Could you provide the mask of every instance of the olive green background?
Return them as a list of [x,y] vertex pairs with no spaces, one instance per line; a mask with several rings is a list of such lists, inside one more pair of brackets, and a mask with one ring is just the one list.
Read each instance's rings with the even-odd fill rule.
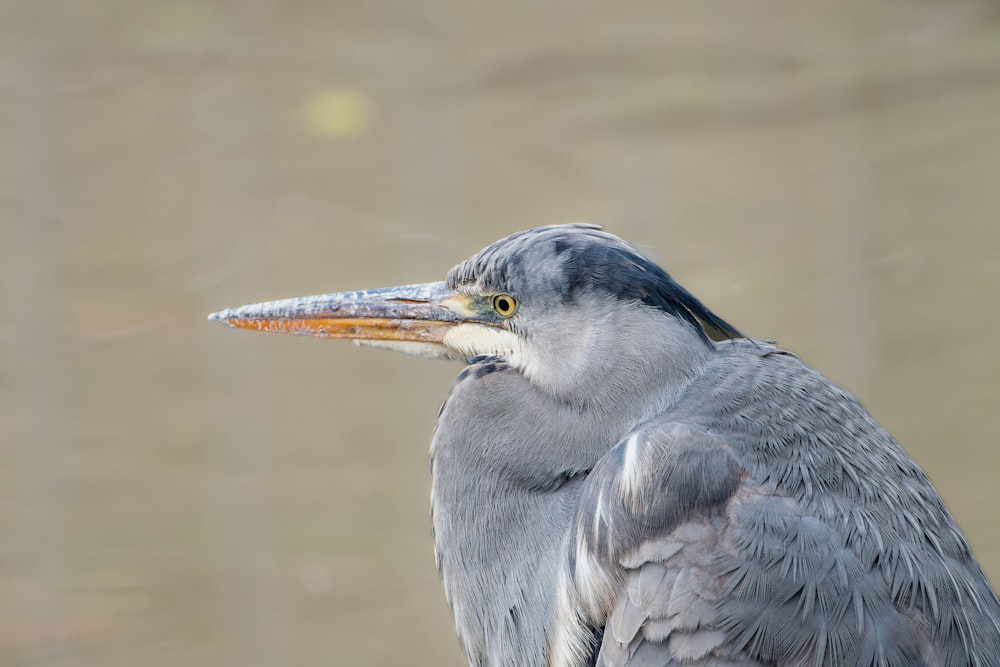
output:
[[644,2],[277,2],[6,0],[0,14],[0,664],[17,666],[334,665],[463,664],[434,566],[427,513],[427,446],[437,408],[459,367],[330,342],[238,332],[204,321],[208,312],[254,300],[441,279],[448,268],[496,238],[535,225],[582,220],[597,223],[639,245],[712,308],[751,335],[776,338],[856,393],[928,471],[993,579],[1000,578],[997,291],[1000,280],[1000,5],[983,0]]

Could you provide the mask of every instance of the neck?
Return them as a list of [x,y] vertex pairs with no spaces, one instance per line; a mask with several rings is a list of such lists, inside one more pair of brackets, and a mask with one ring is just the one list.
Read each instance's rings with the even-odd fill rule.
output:
[[[537,665],[545,663],[547,635],[554,615],[555,588],[563,535],[572,517],[583,471],[588,470],[613,436],[593,431],[581,445],[594,454],[581,453],[566,462],[538,447],[545,438],[557,438],[558,429],[571,427],[572,411],[535,393],[523,376],[504,364],[480,363],[462,373],[442,411],[432,446],[432,510],[436,555],[461,642],[471,665]],[[539,424],[538,440],[530,443],[511,438],[520,419]],[[530,448],[543,456],[531,457]],[[552,413],[547,421],[542,419],[545,412]],[[481,415],[473,422],[469,414]]]
[[[472,665],[546,665],[548,639],[555,615],[557,575],[566,555],[565,540],[587,472],[631,429],[671,404],[710,358],[712,349],[678,358],[669,344],[684,329],[642,340],[602,341],[623,346],[627,353],[615,355],[620,362],[594,376],[592,397],[555,395],[507,364],[484,362],[469,367],[460,377],[441,412],[432,447],[432,513],[437,559],[462,645]],[[668,329],[673,320],[661,317]]]
[[[531,344],[522,358],[512,362],[539,390],[561,401],[604,413],[605,418],[638,423],[670,406],[715,354],[715,346],[707,343],[691,325],[654,308],[602,299],[598,296],[583,294],[575,307],[565,307],[552,314],[546,328],[531,332]],[[584,313],[599,313],[589,318]],[[567,331],[574,331],[572,336],[563,335]],[[545,350],[542,354],[531,350]]]

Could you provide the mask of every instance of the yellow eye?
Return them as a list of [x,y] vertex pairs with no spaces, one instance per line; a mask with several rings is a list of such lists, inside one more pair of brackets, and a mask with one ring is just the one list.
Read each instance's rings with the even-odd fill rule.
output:
[[509,318],[516,312],[517,306],[516,300],[511,296],[507,294],[498,294],[493,297],[492,302],[493,309],[501,316],[505,318]]

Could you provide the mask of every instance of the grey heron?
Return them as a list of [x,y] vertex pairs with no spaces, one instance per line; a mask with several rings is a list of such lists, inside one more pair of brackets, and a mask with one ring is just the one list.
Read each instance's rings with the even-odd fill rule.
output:
[[471,665],[781,665],[1000,665],[1000,604],[963,535],[921,468],[851,394],[772,342],[745,338],[632,246],[594,225],[547,226],[510,235],[453,268],[444,282],[291,299],[224,310],[209,317],[235,327],[334,338],[420,355],[466,361],[441,410],[431,443],[432,525],[437,563],[462,646]]

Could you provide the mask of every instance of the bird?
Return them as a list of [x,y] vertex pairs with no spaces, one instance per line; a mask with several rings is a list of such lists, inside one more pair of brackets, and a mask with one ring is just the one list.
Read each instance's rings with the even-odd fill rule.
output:
[[962,532],[922,469],[853,395],[772,341],[748,337],[717,315],[634,246],[593,224],[534,227],[499,240],[450,270],[443,282],[294,298],[224,310],[208,316],[236,328],[355,340],[358,344],[465,363],[441,408],[431,440],[431,520],[436,562],[463,651],[472,666],[825,666],[1000,665],[1000,603]]

